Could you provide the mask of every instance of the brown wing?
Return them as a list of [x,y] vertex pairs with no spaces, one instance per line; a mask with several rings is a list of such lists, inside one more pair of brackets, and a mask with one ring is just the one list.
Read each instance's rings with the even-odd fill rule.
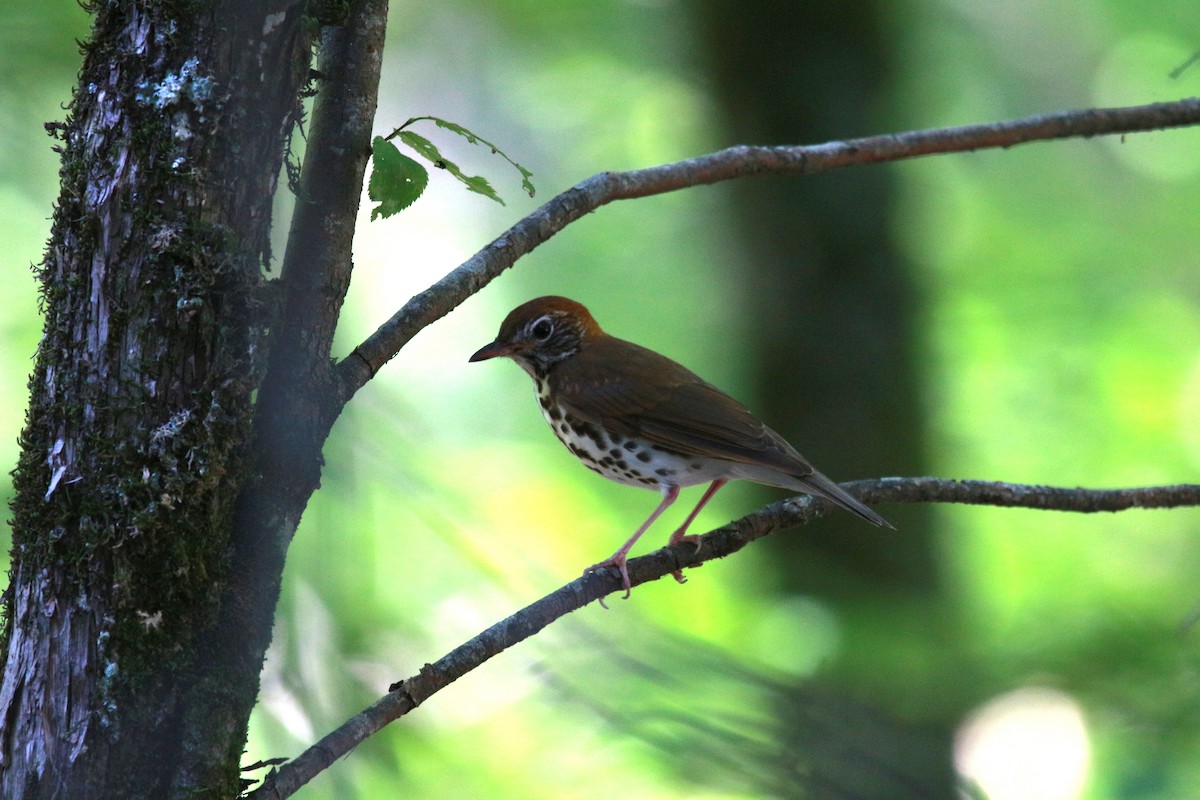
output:
[[608,335],[587,342],[579,354],[558,364],[550,379],[559,401],[572,414],[623,436],[636,436],[676,452],[748,464],[757,464],[798,477],[812,474],[814,468],[781,437],[755,417],[746,407],[677,363],[646,348]]

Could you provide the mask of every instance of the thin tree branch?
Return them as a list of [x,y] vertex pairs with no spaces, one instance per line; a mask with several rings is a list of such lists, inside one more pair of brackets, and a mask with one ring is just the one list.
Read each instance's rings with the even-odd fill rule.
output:
[[1033,141],[1153,130],[1200,124],[1200,98],[1191,98],[1173,102],[1130,107],[1067,111],[994,123],[914,131],[805,146],[738,146],[683,161],[632,171],[599,173],[551,199],[425,291],[416,295],[336,367],[342,405],[420,331],[458,306],[510,266],[572,222],[615,200],[638,198],[757,174],[800,175],[826,172],[845,167],[906,159],[933,154],[1008,147]]
[[[621,588],[621,581],[615,569],[606,569],[575,580],[499,622],[431,664],[425,665],[418,674],[392,685],[387,694],[340,726],[292,761],[269,773],[263,783],[247,796],[253,800],[281,800],[288,797],[339,758],[391,722],[420,706],[425,700],[496,655],[534,635],[558,619]],[[1100,490],[919,477],[853,481],[841,486],[867,503],[957,503],[1092,513],[1105,511],[1200,506],[1200,484]],[[800,526],[834,508],[826,501],[806,495],[777,502],[702,536],[698,551],[688,542],[665,548],[627,562],[633,586],[657,579],[676,571],[735,553],[753,541],[773,533]]]
[[377,101],[388,7],[387,0],[359,0],[351,6],[343,25],[324,25],[320,41],[316,100],[280,280],[283,295],[281,318],[273,328],[270,370],[262,391],[268,395],[296,386],[305,387],[327,372],[335,328],[351,278],[353,241]]
[[322,447],[341,407],[329,359],[334,333],[352,273],[352,246],[376,107],[388,10],[388,0],[356,0],[348,5],[342,24],[323,26],[320,39],[319,87],[280,279],[281,313],[271,331],[268,363],[256,406],[255,472],[275,479],[251,486],[242,509],[258,508],[270,526],[283,525],[283,529],[263,536],[259,521],[242,523],[254,547],[259,540],[288,541],[309,498],[319,483]]

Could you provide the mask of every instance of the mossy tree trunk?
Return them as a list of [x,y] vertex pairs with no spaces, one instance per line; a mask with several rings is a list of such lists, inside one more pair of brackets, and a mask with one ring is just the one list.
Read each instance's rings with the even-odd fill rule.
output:
[[[262,448],[252,400],[263,378],[276,292],[264,278],[274,194],[309,72],[311,21],[300,4],[274,0],[229,0],[212,4],[120,0],[95,5],[94,25],[65,125],[56,128],[62,153],[61,191],[40,276],[45,327],[30,385],[31,398],[15,481],[12,565],[5,601],[3,678],[0,687],[0,797],[233,797],[240,791],[238,767],[278,590],[283,548],[300,509],[271,530],[259,525]],[[318,469],[319,449],[308,456],[308,472]]]

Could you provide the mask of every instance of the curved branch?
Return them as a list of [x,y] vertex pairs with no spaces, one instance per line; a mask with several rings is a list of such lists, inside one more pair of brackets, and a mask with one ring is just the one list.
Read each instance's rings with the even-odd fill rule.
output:
[[[426,699],[498,654],[532,636],[565,615],[622,588],[616,569],[608,569],[580,577],[487,629],[432,664],[426,664],[417,675],[389,686],[389,693],[352,718],[290,762],[269,773],[262,785],[247,795],[253,800],[280,800],[287,797],[370,736],[423,703]],[[957,503],[1092,513],[1140,508],[1164,508],[1200,506],[1200,484],[1100,490],[918,477],[853,481],[841,485],[864,502]],[[656,580],[675,571],[732,554],[756,539],[807,523],[834,507],[826,501],[806,495],[777,502],[702,536],[699,550],[684,542],[628,561],[629,576],[633,585]]]
[[805,146],[738,146],[679,162],[626,172],[600,172],[548,201],[428,289],[415,296],[337,366],[338,390],[343,405],[421,330],[448,313],[528,253],[574,221],[615,200],[643,197],[758,174],[799,175],[826,172],[845,167],[912,158],[932,154],[1008,147],[1032,141],[1152,130],[1200,124],[1200,98],[1131,107],[1067,111],[994,123],[914,131]]

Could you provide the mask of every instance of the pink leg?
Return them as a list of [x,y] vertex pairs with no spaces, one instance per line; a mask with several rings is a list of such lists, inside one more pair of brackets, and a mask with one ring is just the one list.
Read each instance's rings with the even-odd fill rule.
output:
[[[718,479],[713,481],[696,506],[684,521],[680,528],[673,533],[669,540],[668,545],[673,545],[683,541],[693,543],[698,551],[700,546],[699,537],[695,535],[687,535],[686,532],[688,528],[703,508],[717,491],[729,481],[725,479]],[[672,574],[679,583],[687,582],[681,571],[677,571]]]
[[672,486],[663,488],[663,498],[660,504],[650,516],[625,544],[610,558],[592,565],[583,571],[585,575],[603,567],[614,566],[619,569],[625,591],[624,598],[629,598],[631,591],[631,584],[626,565],[628,553],[637,541],[662,513],[677,499],[679,492],[679,487]]

